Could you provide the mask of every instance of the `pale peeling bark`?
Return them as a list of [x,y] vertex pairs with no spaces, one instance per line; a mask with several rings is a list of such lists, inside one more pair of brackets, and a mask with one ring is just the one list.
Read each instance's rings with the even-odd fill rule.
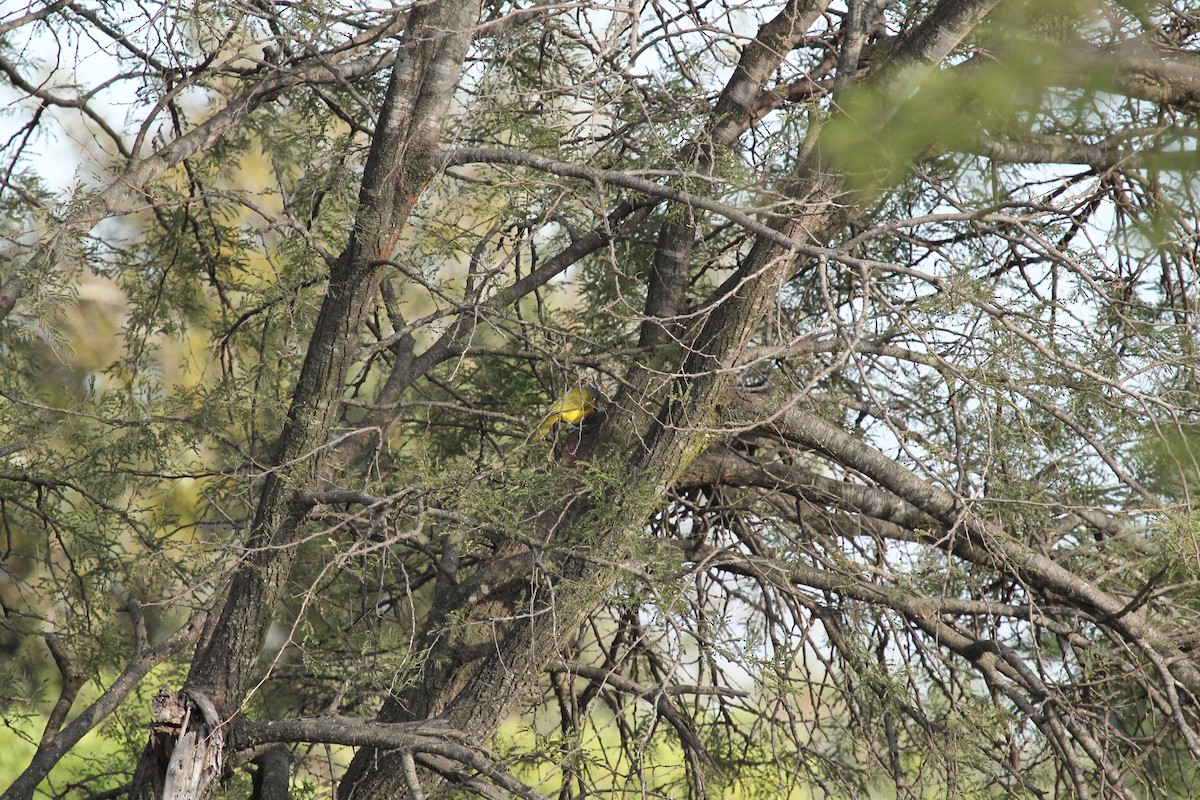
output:
[[29,765],[2,795],[3,800],[27,800],[32,797],[39,783],[46,777],[57,762],[116,709],[150,671],[194,642],[200,634],[206,615],[199,612],[164,642],[152,648],[139,649],[122,674],[93,703],[58,732],[51,742],[41,748]]

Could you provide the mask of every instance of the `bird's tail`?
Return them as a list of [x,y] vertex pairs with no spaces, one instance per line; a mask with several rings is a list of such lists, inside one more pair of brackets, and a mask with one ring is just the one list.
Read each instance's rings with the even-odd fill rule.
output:
[[544,417],[529,439],[530,442],[537,442],[544,438],[551,430],[558,419],[559,414],[551,413]]

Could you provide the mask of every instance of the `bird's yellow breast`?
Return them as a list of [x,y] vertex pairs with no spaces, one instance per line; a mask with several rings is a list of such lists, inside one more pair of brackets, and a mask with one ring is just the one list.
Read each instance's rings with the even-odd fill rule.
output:
[[577,387],[571,389],[566,393],[550,407],[549,412],[542,420],[532,435],[534,441],[542,438],[558,423],[575,424],[596,410],[599,396],[597,391],[591,387]]
[[581,408],[564,408],[560,413],[561,420],[570,423],[575,423],[584,417],[591,411],[586,406]]

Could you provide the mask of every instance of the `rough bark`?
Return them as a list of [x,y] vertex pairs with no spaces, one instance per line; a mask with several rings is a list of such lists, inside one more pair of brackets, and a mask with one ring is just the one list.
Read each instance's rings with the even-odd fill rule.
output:
[[[469,624],[454,629],[426,628],[422,642],[430,647],[421,683],[386,703],[379,720],[386,723],[415,721],[435,716],[446,720],[473,741],[484,743],[516,708],[526,690],[556,657],[560,632],[577,628],[616,579],[616,568],[598,568],[597,563],[619,563],[681,474],[706,445],[730,389],[731,370],[768,311],[783,282],[793,276],[795,256],[791,243],[822,243],[840,210],[836,201],[843,185],[840,174],[801,162],[788,192],[795,201],[792,216],[772,226],[773,235],[761,235],[743,264],[715,293],[713,310],[688,344],[686,360],[666,403],[623,470],[625,479],[606,497],[582,497],[567,487],[559,496],[578,498],[566,508],[539,515],[534,537],[543,541],[588,542],[588,558],[567,557],[543,570],[512,575],[508,591],[498,591],[489,603],[464,610],[467,623],[489,621],[490,642],[461,633]],[[933,36],[927,28],[918,29],[916,41],[901,43],[900,56],[880,80],[892,80],[917,64],[940,61],[996,0],[973,3],[945,2],[932,14],[950,30]],[[412,795],[404,779],[406,753],[365,748],[358,752],[338,791],[341,800],[377,800]],[[629,431],[601,437],[605,442],[630,441]],[[501,548],[495,558],[510,559],[520,547]],[[623,424],[615,414],[605,428],[616,429]]]
[[[459,0],[447,0],[414,9],[392,75],[364,173],[354,227],[348,245],[333,269],[271,470],[265,478],[247,545],[249,555],[229,585],[222,614],[193,660],[186,686],[187,694],[211,699],[222,721],[236,716],[255,677],[263,638],[292,564],[301,522],[308,508],[302,494],[313,487],[322,467],[325,441],[339,410],[339,399],[366,309],[377,291],[380,275],[379,258],[388,256],[399,230],[438,164],[437,143],[478,15],[478,4]],[[142,783],[133,787],[133,796],[156,796],[147,770],[142,770]],[[195,784],[192,797],[203,795],[206,785]],[[188,731],[181,730],[177,741],[183,741]]]
[[[332,742],[362,748],[341,790],[343,797],[423,796],[441,780],[482,796],[530,796],[484,754],[489,736],[524,699],[543,701],[549,672],[566,733],[587,731],[591,701],[621,693],[656,698],[656,721],[675,726],[692,772],[703,769],[705,717],[671,704],[664,685],[633,683],[614,670],[658,670],[661,653],[627,646],[648,630],[611,589],[619,574],[654,594],[681,576],[699,579],[687,599],[706,612],[713,592],[761,591],[763,618],[795,652],[831,652],[844,676],[844,717],[860,721],[869,762],[888,766],[898,795],[915,793],[906,766],[938,753],[919,676],[903,691],[863,681],[906,641],[940,687],[940,658],[959,688],[950,705],[986,685],[997,710],[1042,731],[1052,755],[1020,772],[1033,776],[1054,765],[1086,797],[1093,765],[1103,794],[1133,797],[1122,754],[1163,730],[1200,755],[1192,710],[1199,680],[1183,585],[1170,564],[1175,509],[1154,485],[1157,452],[1141,449],[1136,424],[1187,419],[1196,370],[1142,369],[1138,356],[1172,362],[1179,346],[1133,322],[1175,314],[1182,332],[1194,329],[1194,249],[1182,221],[1162,250],[1162,287],[1146,305],[1124,277],[1143,274],[1141,245],[1069,246],[1098,209],[1114,208],[1119,226],[1145,219],[1178,188],[1127,169],[1186,169],[1195,153],[1173,149],[1187,126],[1106,127],[1106,122],[979,131],[946,147],[1000,161],[1088,163],[1095,172],[1067,177],[1062,203],[975,189],[980,169],[957,181],[935,130],[921,155],[895,155],[905,193],[931,191],[930,200],[887,194],[881,214],[842,190],[831,133],[860,127],[865,173],[894,154],[887,139],[896,107],[983,61],[1004,62],[990,31],[973,39],[974,59],[944,58],[996,2],[943,0],[906,6],[901,37],[870,21],[887,3],[843,1],[810,31],[821,0],[781,0],[782,12],[747,41],[730,83],[672,159],[555,161],[535,136],[520,151],[486,146],[495,127],[468,127],[449,155],[435,151],[441,116],[464,64],[438,51],[469,25],[473,6],[417,3],[381,117],[352,235],[333,272],[273,466],[257,484],[245,566],[211,610],[187,686],[156,726],[136,779],[135,797],[201,796],[225,757],[208,734],[221,730],[235,764],[271,743]],[[262,674],[260,644],[292,565],[299,530],[330,522],[339,567],[386,523],[414,520],[417,537],[378,542],[390,566],[357,600],[354,627],[410,590],[416,629],[417,684],[389,697],[379,723],[338,716],[253,724],[238,715]],[[379,284],[379,271],[400,260],[389,250],[425,179],[444,164],[495,163],[566,178],[572,226],[591,209],[589,184],[624,187],[624,203],[550,260],[507,258],[479,284],[448,288],[434,314],[406,325],[403,298]],[[565,343],[588,342],[561,363],[598,370],[623,388],[614,403],[544,449],[509,458],[524,397],[488,393],[514,362],[553,363],[558,308],[517,302],[582,257],[613,243],[612,255],[640,251],[646,212],[670,203],[652,261],[614,265],[621,278],[646,279],[640,349],[618,349],[566,330]],[[357,462],[367,448],[419,427],[396,408],[445,408],[427,419],[433,442],[475,414],[481,448],[496,447],[504,470],[545,454],[556,486],[537,487],[541,500],[509,501],[497,525],[473,496],[450,506],[451,484],[412,500],[385,458],[357,464],[368,483],[356,492],[337,479],[330,454]],[[1068,42],[1070,75],[1038,76],[1037,86],[1069,86],[1154,100],[1166,112],[1196,106],[1195,68],[1178,52]],[[284,82],[250,69],[228,107],[131,169],[61,229],[75,232],[140,196],[141,184],[190,152],[202,152],[274,91],[305,93],[320,71],[315,59]],[[60,727],[74,703],[74,669],[55,654],[66,685],[30,768],[4,797],[27,798],[70,744],[108,712]],[[693,178],[727,158],[770,182],[785,163],[799,164],[790,184],[754,187],[778,201],[760,213],[729,196],[750,183]],[[1094,337],[1058,336],[1056,319],[1075,310],[1072,283],[1129,327]],[[70,243],[57,232],[28,267],[0,285],[0,320]],[[802,102],[793,122],[809,136],[794,155],[767,124],[737,141],[765,112]],[[741,268],[692,309],[693,276],[724,268],[731,253]],[[1014,423],[1044,434],[1045,471],[1027,470]],[[476,30],[508,28],[537,14],[555,32],[564,8],[535,7],[503,16]],[[1016,786],[1022,733],[1007,756],[999,739],[979,745]],[[330,428],[358,417],[359,394],[382,385],[358,432],[331,443]],[[773,91],[764,89],[798,44],[805,76]],[[891,724],[909,712],[917,745],[915,761],[897,747]],[[331,671],[332,703],[358,709],[378,683],[346,698]],[[707,215],[724,215],[754,247],[716,227],[702,246]],[[395,335],[365,317],[381,290]],[[308,685],[294,699],[308,714],[330,696]],[[328,599],[317,589],[297,601],[310,622]],[[1146,710],[1179,725],[1120,728]],[[618,632],[581,623],[599,602]],[[357,371],[352,348],[367,332],[378,339]],[[481,378],[433,368],[459,355]],[[586,794],[588,777],[566,763],[562,778]],[[396,590],[392,575],[417,567],[420,581]],[[333,111],[356,132],[377,113],[343,114]],[[682,571],[657,572],[662,554],[682,555]],[[515,263],[514,283],[489,296],[494,281]],[[624,119],[617,135],[640,136],[644,121]],[[494,325],[514,347],[471,333]],[[604,669],[576,664],[601,645]],[[1054,281],[1048,301],[1039,298],[1043,263]],[[917,564],[891,564],[888,553],[920,553]],[[55,103],[53,94],[14,80],[30,96]],[[1130,265],[1094,270],[1110,251]],[[754,393],[734,391],[735,375],[762,387]],[[858,603],[871,604],[862,627],[849,617]],[[1114,74],[1098,81],[1093,68],[1111,59]],[[878,665],[860,645],[878,635]],[[507,215],[475,247],[490,248]],[[363,375],[342,404],[347,374]],[[40,488],[39,479],[10,473],[5,478]],[[876,710],[889,728],[873,741]],[[1118,25],[1112,38],[1150,26]],[[805,639],[820,623],[828,638]]]
[[[543,587],[527,598],[531,570],[519,570],[510,576],[510,589],[470,608],[467,623],[489,621],[496,638],[478,655],[481,640],[464,631],[470,625],[450,629],[427,628],[424,641],[432,646],[421,683],[386,704],[379,720],[389,723],[418,720],[435,716],[446,720],[473,741],[484,743],[516,708],[526,690],[557,655],[560,631],[575,629],[617,578],[617,570],[597,568],[597,562],[615,563],[624,557],[681,472],[703,447],[731,378],[728,370],[762,319],[793,260],[786,246],[764,239],[723,289],[722,301],[693,341],[675,402],[669,403],[639,449],[623,468],[628,479],[615,488],[611,496],[583,497],[569,490],[560,495],[579,497],[569,508],[540,514],[536,538],[561,542],[588,542],[587,557],[569,557],[535,572],[533,580]],[[402,753],[365,748],[357,754],[340,788],[340,797],[370,800],[406,795]],[[803,207],[826,211],[793,218],[780,227],[788,239],[808,240],[825,225],[834,206],[828,199],[841,183],[836,175],[820,174],[806,180]],[[498,551],[496,558],[513,558],[518,547]]]
[[[754,120],[754,113],[767,80],[828,5],[827,0],[793,0],[774,18],[762,26],[755,38],[744,48],[733,74],[715,103],[707,127],[685,150],[685,167],[702,174],[713,170],[715,153],[729,148]],[[680,335],[679,325],[672,319],[684,311],[685,297],[697,229],[696,211],[688,206],[669,216],[660,229],[648,282],[648,294],[639,345],[647,348],[669,342]]]

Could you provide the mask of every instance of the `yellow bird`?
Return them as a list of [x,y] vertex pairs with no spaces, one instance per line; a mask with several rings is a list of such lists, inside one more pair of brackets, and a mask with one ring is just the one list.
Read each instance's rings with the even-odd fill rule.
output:
[[531,437],[531,441],[537,441],[545,437],[555,425],[561,422],[570,424],[578,422],[596,410],[600,397],[599,393],[594,387],[586,386],[572,388],[561,398],[550,407],[549,413],[543,418]]

